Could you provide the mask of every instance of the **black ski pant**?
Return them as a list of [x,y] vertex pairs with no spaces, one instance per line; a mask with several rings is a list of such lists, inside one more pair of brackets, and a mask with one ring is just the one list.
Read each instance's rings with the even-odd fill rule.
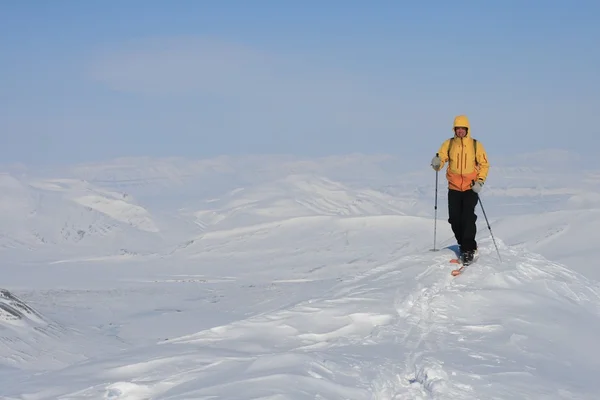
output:
[[473,251],[477,249],[477,244],[475,239],[477,231],[476,224],[477,216],[475,213],[475,208],[478,202],[478,194],[471,190],[460,191],[449,189],[448,194],[449,220],[448,219],[458,244],[461,248],[461,252]]

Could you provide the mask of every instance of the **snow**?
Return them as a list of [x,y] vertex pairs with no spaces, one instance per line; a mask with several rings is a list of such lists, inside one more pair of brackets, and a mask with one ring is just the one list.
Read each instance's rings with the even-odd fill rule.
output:
[[[600,171],[567,171],[568,166],[533,168],[524,155],[498,161],[481,195],[496,243],[478,206],[479,260],[458,277],[451,277],[455,244],[448,224],[444,180],[440,179],[436,248],[433,252],[434,174],[426,164],[415,172],[390,169],[390,158],[353,155],[319,159],[277,157],[221,158],[212,160],[150,159],[123,159],[101,165],[75,166],[49,173],[28,169],[26,175],[11,170],[0,177],[2,284],[0,299],[0,398],[10,400],[108,399],[115,400],[156,399],[595,399],[600,356],[596,341],[600,334],[600,274],[595,261],[600,254],[592,239],[600,219]],[[81,237],[65,236],[64,227],[86,231]],[[557,152],[566,160],[574,155]]]

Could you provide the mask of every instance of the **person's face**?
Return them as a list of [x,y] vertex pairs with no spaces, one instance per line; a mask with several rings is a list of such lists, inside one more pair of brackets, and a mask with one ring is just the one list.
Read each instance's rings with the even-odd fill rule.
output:
[[456,127],[455,130],[455,134],[459,137],[461,138],[466,136],[467,130],[467,128],[463,127]]

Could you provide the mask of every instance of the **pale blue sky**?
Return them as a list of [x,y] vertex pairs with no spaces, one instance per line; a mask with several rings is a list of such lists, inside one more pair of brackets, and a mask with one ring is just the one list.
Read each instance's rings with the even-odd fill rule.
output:
[[450,136],[453,116],[464,112],[471,118],[473,135],[484,143],[491,156],[557,146],[590,154],[599,147],[600,123],[600,1],[431,1],[427,2],[334,0],[290,1],[179,0],[175,1],[21,0],[0,2],[0,103],[1,163],[62,164],[137,155],[203,157],[225,154],[262,153],[289,153],[312,156],[360,152],[406,154],[427,164],[443,139]]

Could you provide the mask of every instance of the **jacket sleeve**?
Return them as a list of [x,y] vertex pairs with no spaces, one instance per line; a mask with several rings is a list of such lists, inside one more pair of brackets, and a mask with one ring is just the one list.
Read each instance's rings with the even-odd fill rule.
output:
[[489,169],[489,163],[488,159],[487,154],[483,145],[481,142],[477,141],[477,154],[476,158],[479,165],[479,168],[477,176],[477,180],[485,182],[487,178]]
[[448,153],[450,141],[450,139],[446,139],[442,144],[438,151],[438,155],[441,161],[440,171],[442,169],[445,164],[448,160]]

